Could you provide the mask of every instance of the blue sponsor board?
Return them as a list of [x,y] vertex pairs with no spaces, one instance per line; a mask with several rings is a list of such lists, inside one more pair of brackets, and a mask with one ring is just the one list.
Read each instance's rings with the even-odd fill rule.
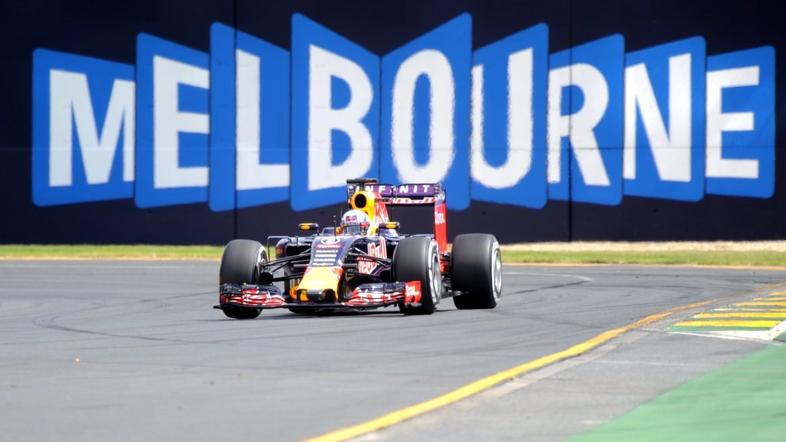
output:
[[286,200],[289,195],[289,128],[289,52],[265,41],[217,22],[211,26],[211,38],[210,65],[211,69],[209,205],[212,210],[219,211],[248,207]]
[[299,14],[292,16],[292,154],[291,207],[297,211],[339,203],[345,199],[345,179],[378,175],[379,93],[380,62],[378,57],[360,46]]
[[44,206],[129,198],[133,197],[134,177],[134,66],[72,54],[38,48],[33,55],[33,99],[35,104],[33,112],[32,158],[32,195],[35,205]]
[[306,210],[343,202],[345,179],[370,176],[392,183],[441,181],[446,187],[449,209],[462,210],[475,200],[540,209],[551,199],[617,206],[625,195],[693,202],[708,194],[754,198],[771,198],[775,188],[775,51],[769,46],[706,56],[704,38],[696,37],[626,52],[624,37],[616,34],[549,55],[549,26],[537,24],[472,52],[472,18],[465,13],[381,57],[308,18],[294,14],[289,51],[217,22],[210,27],[210,54],[147,34],[138,35],[136,66],[38,48],[33,55],[33,115],[32,194],[35,205],[48,206],[133,197],[140,208],[205,202],[216,212],[289,200],[293,210]]
[[704,195],[705,141],[705,43],[703,38],[695,37],[629,53],[626,57],[625,150],[625,194],[629,195],[689,201],[699,201]]
[[516,205],[533,208],[542,208],[547,202],[546,168],[546,125],[548,62],[548,25],[539,24],[475,51],[473,56],[470,165],[472,177],[471,196],[477,200]]
[[470,117],[471,18],[468,14],[463,14],[388,54],[382,59],[382,142],[381,181],[393,183],[422,182],[442,182],[447,191],[447,200],[451,208],[460,210],[470,206],[468,161]]
[[576,201],[609,205],[618,205],[622,197],[623,81],[624,38],[620,35],[613,35],[554,54],[550,58],[549,91],[549,158],[548,166],[549,198],[559,200],[572,199]]
[[137,39],[137,115],[136,178],[135,201],[138,207],[143,208],[207,201],[208,169],[209,101],[209,59],[207,54],[148,34],[140,34]]
[[775,189],[775,49],[767,46],[758,48],[707,57],[707,166],[706,193],[711,194],[761,198],[771,198]]

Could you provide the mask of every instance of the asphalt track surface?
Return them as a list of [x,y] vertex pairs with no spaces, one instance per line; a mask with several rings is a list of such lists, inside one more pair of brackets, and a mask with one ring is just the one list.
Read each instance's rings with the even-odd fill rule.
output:
[[[217,262],[0,261],[0,439],[45,441],[240,440],[299,440],[355,424],[442,394],[484,376],[566,348],[607,330],[677,306],[712,299],[721,303],[755,296],[786,284],[786,271],[597,266],[577,267],[505,266],[503,303],[495,310],[458,311],[445,299],[435,315],[404,317],[395,308],[360,314],[301,316],[284,311],[265,311],[257,320],[232,321],[210,307],[216,302]],[[626,335],[586,355],[551,366],[441,410],[364,437],[368,440],[561,440],[621,414],[668,388],[761,347],[760,343],[712,339],[666,333],[659,324]]]

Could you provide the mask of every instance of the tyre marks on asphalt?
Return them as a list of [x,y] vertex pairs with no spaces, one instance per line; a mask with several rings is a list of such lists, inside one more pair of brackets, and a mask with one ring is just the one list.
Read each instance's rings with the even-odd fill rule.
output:
[[[509,293],[503,293],[506,295],[513,295],[536,292],[545,290],[562,288],[584,284],[593,281],[593,279],[589,277],[580,275],[566,274],[548,273],[548,277],[557,277],[573,279],[574,281],[546,286],[519,290]],[[544,273],[524,272],[514,271],[512,272],[504,272],[503,275],[528,276],[544,276]]]

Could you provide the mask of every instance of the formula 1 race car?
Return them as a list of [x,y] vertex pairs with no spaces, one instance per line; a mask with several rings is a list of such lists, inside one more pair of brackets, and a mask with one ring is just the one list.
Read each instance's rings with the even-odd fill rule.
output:
[[[502,264],[498,241],[492,234],[459,234],[448,251],[445,192],[440,184],[383,185],[372,179],[347,180],[348,210],[342,218],[340,226],[321,228],[315,223],[299,223],[300,236],[269,236],[265,245],[257,241],[242,239],[231,240],[225,247],[221,261],[218,309],[233,319],[255,319],[263,309],[286,308],[296,313],[320,313],[341,310],[362,310],[397,305],[403,314],[432,314],[442,298],[453,297],[457,309],[483,309],[496,307],[502,294]],[[422,234],[400,234],[399,223],[389,219],[387,208],[392,206],[433,206],[433,232]],[[275,259],[268,260],[268,250],[275,241]]]

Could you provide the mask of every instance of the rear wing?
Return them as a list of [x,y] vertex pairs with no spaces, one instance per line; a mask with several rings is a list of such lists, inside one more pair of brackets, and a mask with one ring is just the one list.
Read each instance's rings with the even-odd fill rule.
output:
[[439,251],[443,254],[447,252],[447,211],[445,195],[445,191],[442,185],[438,183],[422,183],[394,185],[390,184],[379,184],[376,179],[362,178],[353,180],[347,180],[347,190],[348,202],[352,208],[357,200],[352,198],[357,192],[364,191],[374,193],[377,197],[377,201],[383,203],[383,210],[387,219],[387,213],[384,206],[433,206],[434,236],[438,244]]
[[366,191],[375,193],[389,206],[437,205],[445,202],[445,191],[441,184],[437,183],[427,183],[405,184],[396,185],[392,184],[379,184],[376,179],[347,180],[347,195],[349,200],[357,191]]

